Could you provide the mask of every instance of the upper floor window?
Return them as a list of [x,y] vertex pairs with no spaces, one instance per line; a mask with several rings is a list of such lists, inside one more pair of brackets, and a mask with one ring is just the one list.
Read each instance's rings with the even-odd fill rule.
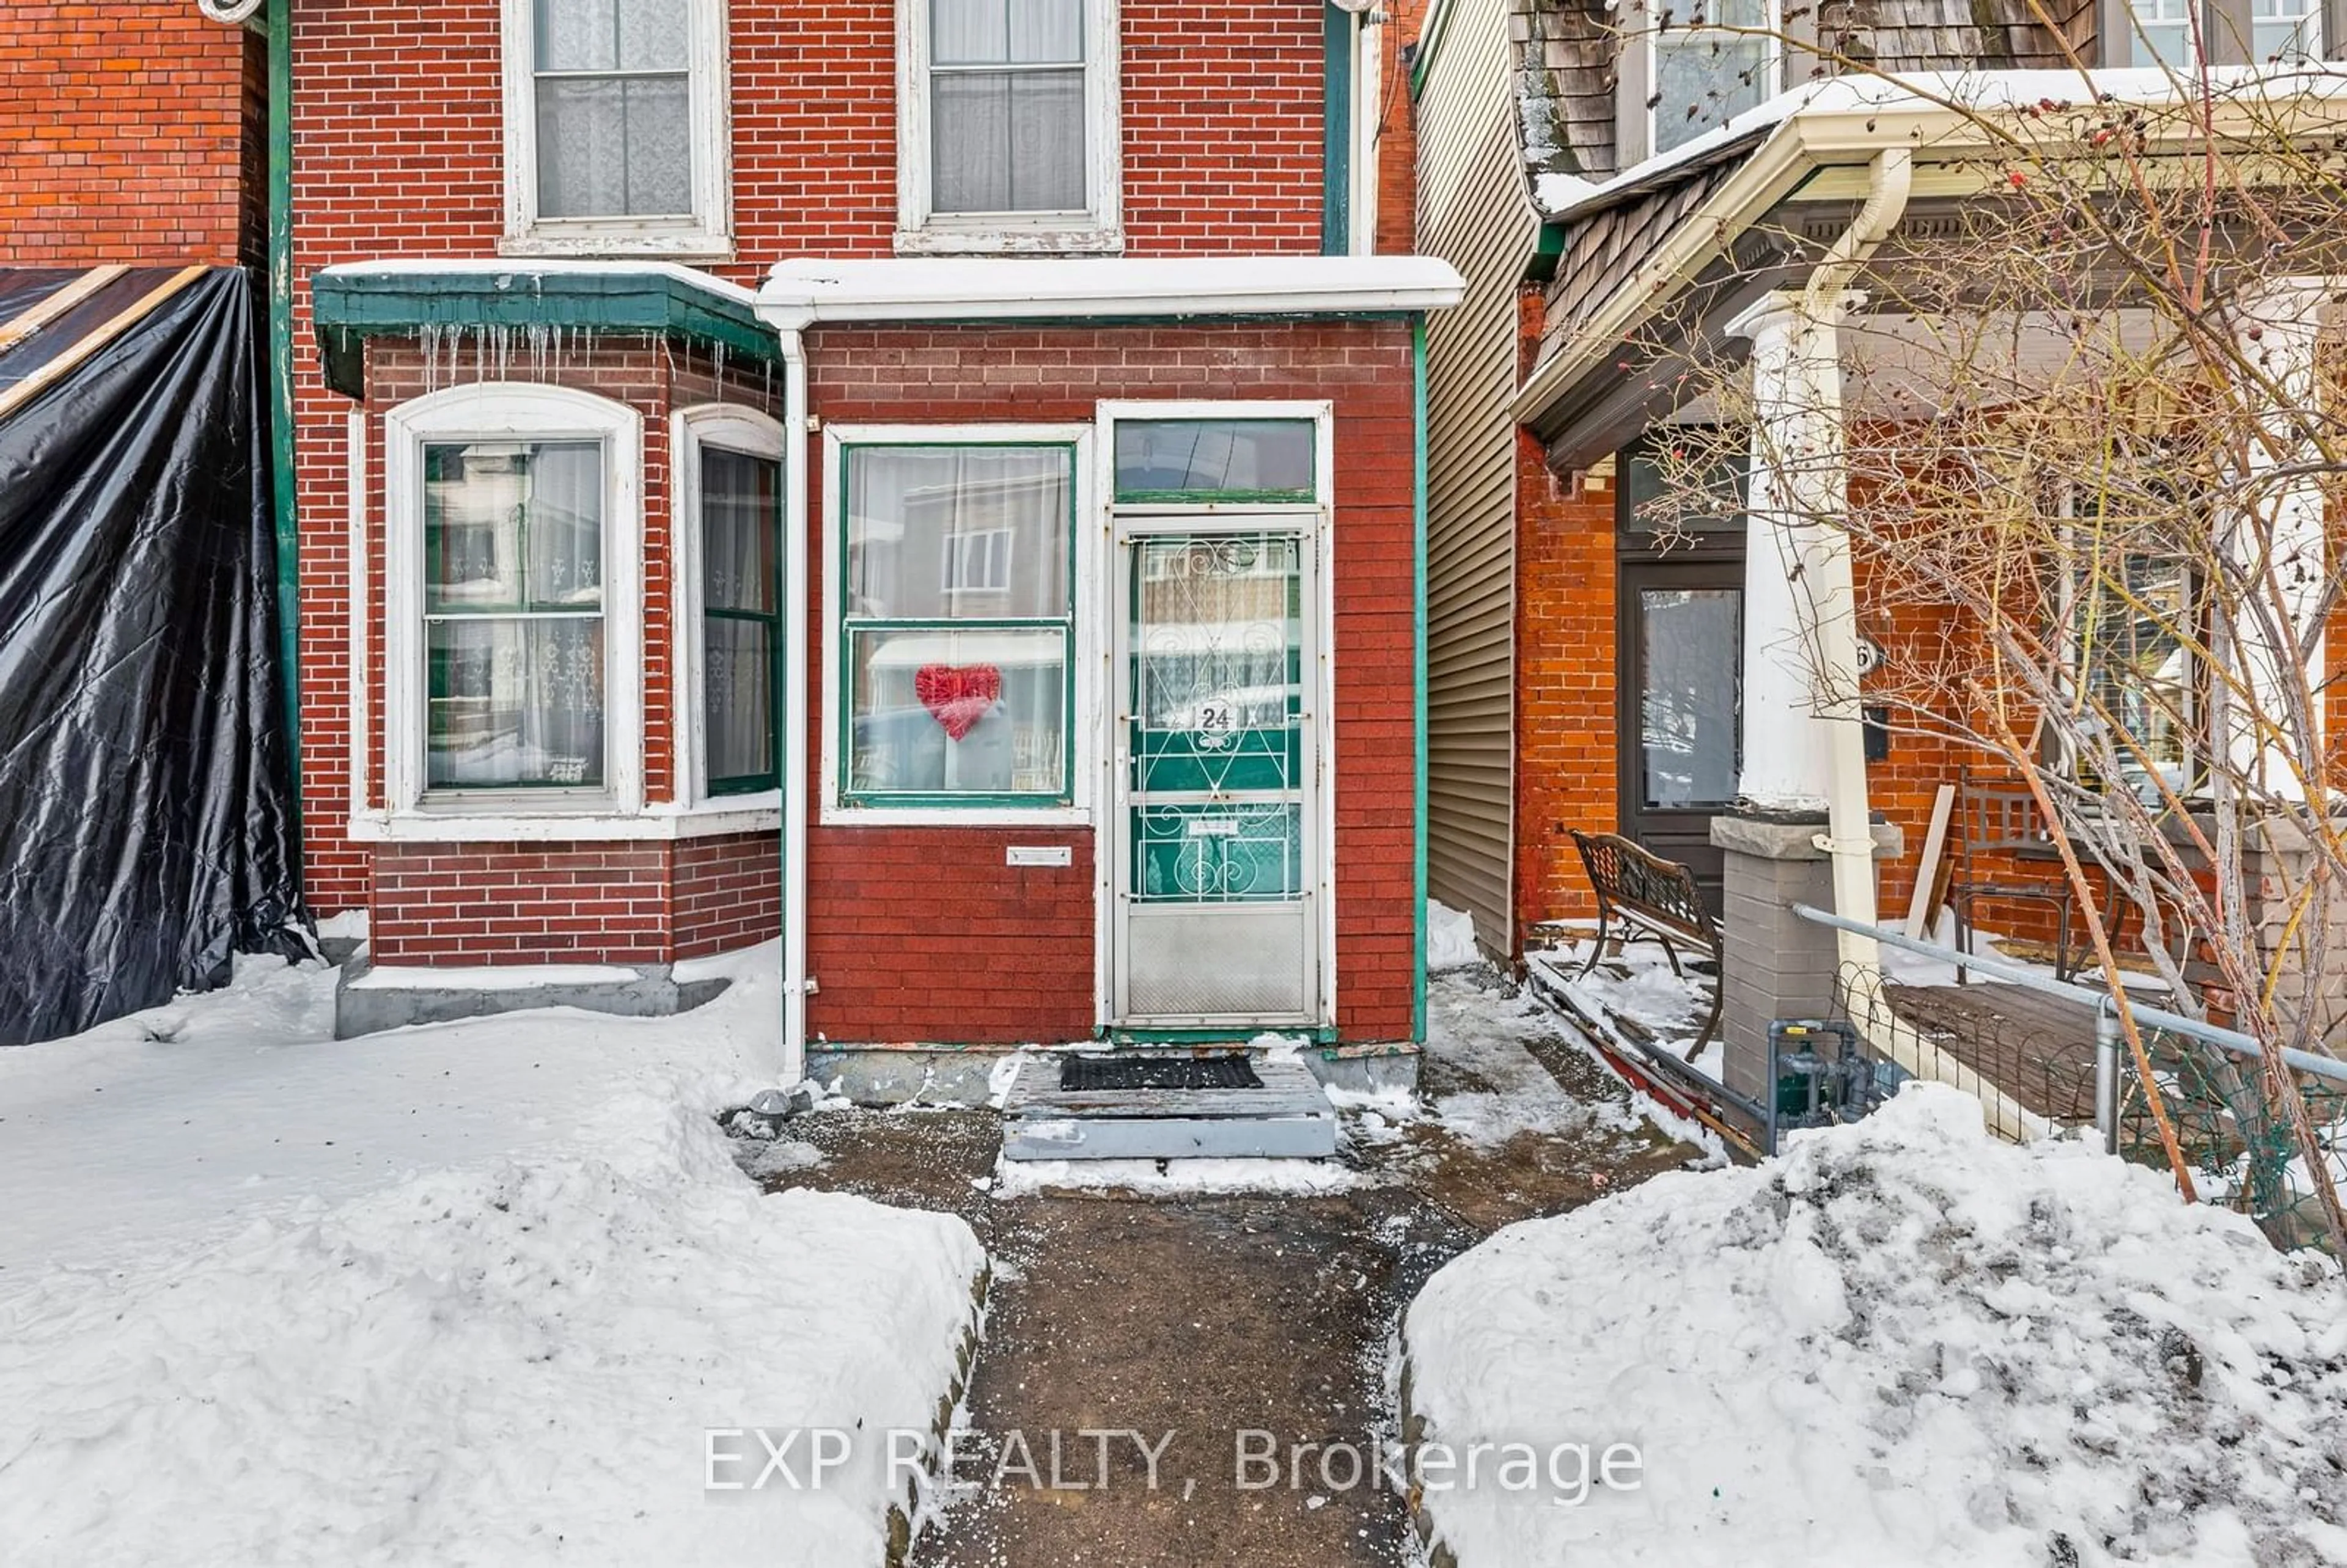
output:
[[507,250],[546,254],[712,254],[727,250],[728,212],[723,0],[505,0]]
[[916,251],[1114,251],[1121,248],[1115,0],[898,0],[899,99],[898,250]]
[[1773,0],[1703,0],[1682,20],[1660,26],[1651,34],[1652,68],[1649,154],[1665,152],[1720,126],[1773,96],[1777,89],[1778,55],[1774,38],[1777,7]]
[[2198,66],[2204,52],[2213,63],[2258,63],[2320,57],[2321,9],[2319,0],[2215,0],[2198,11],[2199,27],[2193,26],[2197,0],[2130,0],[2131,34],[2123,57],[2138,66],[2162,65],[2181,70]]

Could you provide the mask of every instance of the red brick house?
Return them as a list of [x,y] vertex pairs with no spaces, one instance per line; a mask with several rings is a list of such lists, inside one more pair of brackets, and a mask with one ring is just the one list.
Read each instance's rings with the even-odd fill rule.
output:
[[294,0],[291,25],[303,823],[307,896],[322,917],[366,916],[374,989],[493,987],[552,965],[674,987],[678,963],[781,937],[788,1049],[1307,1034],[1333,1050],[1409,1043],[1422,1030],[1422,320],[1458,295],[1447,264],[1372,251],[1378,26],[1315,0],[870,0],[816,8],[762,0]]
[[[1564,0],[1437,0],[1416,65],[1419,247],[1460,266],[1467,302],[1430,325],[1430,883],[1435,897],[1471,913],[1484,950],[1510,961],[1598,913],[1573,834],[1618,834],[1686,868],[1722,924],[1727,1082],[1747,1097],[1762,1092],[1770,1020],[1823,1016],[1874,963],[1874,939],[1795,917],[1800,902],[1871,927],[1912,912],[1920,935],[1971,895],[1947,896],[1952,862],[1975,845],[1992,927],[2073,959],[2068,884],[2032,805],[1993,821],[2012,765],[1961,734],[1968,697],[1934,661],[1983,632],[1931,582],[1811,520],[1861,516],[1963,405],[1913,367],[2001,332],[2014,364],[2056,359],[2045,319],[1913,285],[2003,219],[2012,254],[2046,241],[2006,202],[2032,179],[1995,124],[2084,102],[2162,118],[2146,165],[2335,134],[2342,15],[2315,0],[2165,10],[2152,0],[1947,8],[1926,0],[1867,6],[1591,7]],[[2121,723],[2141,773],[2191,777],[2194,755],[2259,755],[2208,716],[2214,661],[2144,634],[2143,689],[2168,688]],[[2229,309],[2283,407],[2314,374],[2329,300],[2302,281],[2270,290],[2246,269]],[[2282,559],[2337,561],[2311,464],[2260,503]],[[2308,683],[2315,736],[2340,766],[2340,684],[2314,617],[2292,609],[2295,651],[2270,663]],[[2089,645],[2102,601],[2073,579],[2066,605],[2037,630],[2075,688],[2111,651]],[[2192,570],[2170,555],[2140,555],[2124,568],[2126,591],[2145,603],[2190,604]],[[1727,504],[1687,514],[1668,456],[1700,448]],[[2081,796],[2157,794],[2116,768],[2093,776],[2074,751],[2057,761]],[[2051,405],[2069,391],[2039,369],[1974,398]],[[2178,113],[2205,64],[2222,86],[2205,136]],[[2278,876],[2245,899],[2281,902]]]

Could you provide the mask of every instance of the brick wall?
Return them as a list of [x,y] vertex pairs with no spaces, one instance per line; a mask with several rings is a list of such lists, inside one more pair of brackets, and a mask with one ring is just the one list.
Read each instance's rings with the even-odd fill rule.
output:
[[[304,0],[293,13],[302,275],[325,263],[401,255],[493,255],[502,231],[502,120],[498,0],[437,0],[430,6],[381,5],[378,0]],[[1317,252],[1321,218],[1322,25],[1320,7],[1290,0],[1128,0],[1122,5],[1124,210],[1129,254]],[[748,284],[782,257],[887,254],[896,219],[895,0],[837,0],[819,7],[781,0],[730,0],[736,260],[710,269]]]
[[1413,98],[1409,89],[1410,67],[1403,52],[1419,39],[1429,0],[1392,0],[1381,7],[1387,16],[1382,41],[1383,75],[1378,101],[1371,107],[1378,127],[1375,251],[1380,254],[1415,253],[1416,150]]
[[261,42],[242,29],[208,21],[190,0],[115,0],[108,4],[10,0],[0,46],[0,226],[8,266],[83,267],[109,262],[170,261],[236,266],[261,255],[261,198],[247,182],[266,169],[262,118],[265,59]]
[[372,932],[374,954],[382,962],[493,966],[556,963],[649,964],[729,950],[775,938],[780,928],[779,859],[775,835],[741,834],[661,843],[569,842],[524,845],[385,845],[374,850]]
[[1618,825],[1618,774],[1614,491],[1587,481],[1576,491],[1549,470],[1538,440],[1520,430],[1518,472],[1515,879],[1519,929],[1542,920],[1594,916],[1594,904],[1567,830],[1616,831]]
[[671,958],[670,845],[585,842],[520,845],[385,845],[374,848],[372,933],[374,955],[381,962],[470,965],[567,963],[656,964]]
[[[818,328],[809,337],[813,409],[831,423],[1090,420],[1102,398],[1335,398],[1337,943],[1339,1026],[1348,1040],[1399,1040],[1409,1035],[1413,927],[1412,451],[1409,328],[1398,323],[1086,330]],[[991,1041],[1083,1038],[1092,1032],[1094,906],[1091,830],[823,826],[811,829],[808,952],[822,990],[810,1003],[810,1028],[853,1040],[866,1018],[885,1020],[900,1038]],[[1006,868],[1003,851],[1012,844],[1071,845],[1075,865],[1039,870]],[[810,714],[811,755],[825,720]]]

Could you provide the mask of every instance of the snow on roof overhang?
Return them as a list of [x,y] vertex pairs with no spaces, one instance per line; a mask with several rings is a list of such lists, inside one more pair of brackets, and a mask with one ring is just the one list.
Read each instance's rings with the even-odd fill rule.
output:
[[[2198,96],[2201,83],[2154,69],[1961,72],[1835,77],[1782,95],[1688,142],[1578,194],[1546,220],[1563,228],[1736,159],[1740,165],[1656,243],[1649,259],[1611,292],[1582,327],[1532,373],[1511,409],[1518,422],[1536,425],[1591,373],[1608,363],[1624,338],[1665,306],[1767,212],[1787,199],[1847,201],[1854,193],[1845,182],[1817,179],[1821,170],[1864,166],[1891,147],[1913,149],[1919,190],[1938,179],[1942,195],[1973,195],[1986,187],[1983,156],[2012,145],[1988,118],[1993,112],[2045,103],[2080,104],[2097,95],[2115,104],[2157,108],[2178,105]],[[2209,71],[2209,124],[2244,141],[2271,138],[2277,107],[2301,112],[2328,129],[2347,121],[2347,65],[2306,63],[2279,67],[2223,67]]]
[[792,260],[776,265],[757,297],[758,314],[777,329],[791,330],[826,322],[962,323],[1413,314],[1449,307],[1463,293],[1464,282],[1449,262],[1425,256],[1217,256],[1136,258],[892,258],[839,261]]
[[313,314],[330,387],[359,396],[363,376],[358,345],[369,336],[407,335],[443,331],[531,332],[540,330],[652,333],[769,361],[780,355],[776,335],[755,315],[752,292],[733,282],[681,264],[657,261],[534,261],[524,262],[460,259],[397,259],[323,268],[313,279]]

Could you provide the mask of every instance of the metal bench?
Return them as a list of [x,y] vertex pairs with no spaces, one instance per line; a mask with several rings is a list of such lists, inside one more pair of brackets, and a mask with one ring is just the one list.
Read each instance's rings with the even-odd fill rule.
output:
[[[1571,834],[1598,899],[1599,927],[1590,957],[1577,978],[1585,978],[1605,953],[1610,931],[1617,943],[1647,938],[1660,942],[1676,975],[1685,977],[1676,948],[1682,943],[1709,958],[1717,970],[1723,958],[1721,929],[1705,904],[1688,866],[1656,856],[1627,838],[1613,834],[1590,834],[1575,829]],[[1710,1012],[1685,1054],[1691,1060],[1716,1033],[1724,1005],[1724,983],[1716,975]]]

